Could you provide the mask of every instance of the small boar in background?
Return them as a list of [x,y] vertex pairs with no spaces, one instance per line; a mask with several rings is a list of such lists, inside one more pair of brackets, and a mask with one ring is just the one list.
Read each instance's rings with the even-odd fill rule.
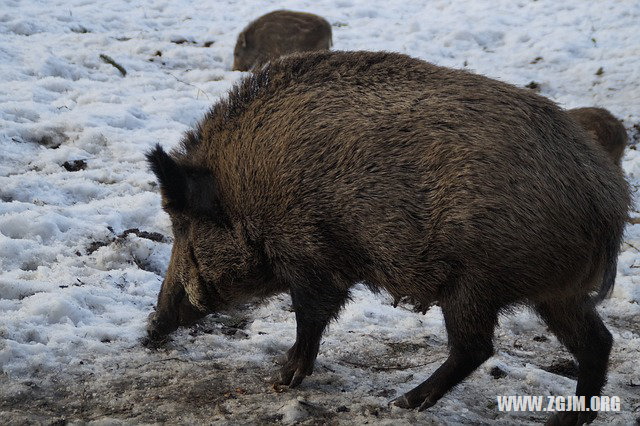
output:
[[280,10],[266,14],[253,21],[239,34],[234,51],[234,59],[233,70],[246,71],[258,68],[265,63],[281,56],[297,52],[328,50],[332,44],[332,33],[330,24],[322,17],[309,13]]
[[607,110],[602,108],[589,107],[566,110],[572,117],[576,121],[591,134],[594,139],[605,149],[616,164],[620,165],[621,161],[628,138],[625,128],[620,121]]
[[[493,355],[493,335],[499,314],[515,304],[526,304],[535,310],[580,363],[576,395],[599,395],[604,384],[612,338],[595,309],[594,289],[604,298],[614,285],[618,252],[629,205],[629,187],[616,166],[577,123],[551,101],[523,89],[463,71],[440,67],[396,53],[323,52],[282,57],[243,79],[183,140],[181,146],[169,155],[158,145],[147,157],[159,181],[164,209],[170,215],[175,239],[171,259],[154,314],[149,315],[148,336],[153,341],[203,315],[254,299],[288,291],[297,323],[296,338],[277,377],[277,384],[294,387],[311,374],[325,326],[338,315],[355,283],[364,282],[374,291],[386,291],[397,299],[407,297],[425,307],[437,300],[442,309],[450,347],[449,357],[426,381],[393,401],[398,407],[426,409]],[[593,412],[561,412],[552,420],[574,425],[595,418]]]

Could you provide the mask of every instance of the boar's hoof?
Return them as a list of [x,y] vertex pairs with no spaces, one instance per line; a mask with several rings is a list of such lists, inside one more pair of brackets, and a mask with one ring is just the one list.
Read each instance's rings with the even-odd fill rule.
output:
[[394,400],[390,401],[389,405],[393,405],[405,409],[412,409],[418,407],[418,411],[422,411],[435,405],[438,399],[432,397],[428,395],[425,397],[415,397],[418,396],[414,394],[412,395],[410,391],[409,393],[402,395]]
[[590,423],[595,419],[597,414],[594,412],[569,412],[559,412],[555,413],[546,421],[545,426],[578,426]]
[[287,386],[291,388],[297,387],[303,380],[307,376],[312,374],[307,367],[303,366],[299,366],[287,363],[280,370],[277,377],[275,382],[276,386]]
[[294,352],[290,349],[286,356],[286,360],[276,376],[275,381],[275,386],[287,386],[291,388],[297,387],[303,380],[307,376],[312,375],[314,362],[307,360],[303,357],[297,357],[293,354]]
[[400,408],[406,409],[415,408],[410,406],[409,402],[405,396],[406,395],[403,395],[390,401],[389,404]]

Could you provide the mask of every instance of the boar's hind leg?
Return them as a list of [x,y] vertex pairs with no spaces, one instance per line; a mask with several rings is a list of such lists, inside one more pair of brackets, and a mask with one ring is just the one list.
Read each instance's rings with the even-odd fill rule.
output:
[[307,375],[311,375],[319,347],[322,334],[329,321],[337,316],[348,297],[348,291],[329,286],[325,282],[323,287],[310,287],[310,286],[291,288],[292,305],[295,312],[297,326],[295,344],[287,351],[286,360],[279,373],[277,384],[297,387]]
[[[612,344],[612,337],[597,313],[591,299],[587,297],[583,297],[543,303],[535,307],[538,312],[550,329],[575,357],[578,362],[578,377],[576,391],[576,395],[585,397],[585,403],[588,408],[591,396],[600,395],[601,390],[605,383],[609,355]],[[583,424],[592,421],[596,416],[596,412],[567,412],[557,413],[549,419],[548,424],[568,425]]]
[[469,297],[463,304],[460,300],[449,300],[441,302],[450,349],[448,358],[428,379],[410,391],[392,401],[392,404],[402,408],[417,408],[421,411],[434,405],[445,393],[464,379],[493,354],[493,333],[497,320],[498,310],[489,303],[484,303],[479,300],[471,301]]

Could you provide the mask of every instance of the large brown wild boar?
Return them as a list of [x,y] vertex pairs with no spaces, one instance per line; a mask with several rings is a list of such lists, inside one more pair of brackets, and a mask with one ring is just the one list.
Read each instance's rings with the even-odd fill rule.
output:
[[332,33],[330,24],[322,17],[309,13],[280,10],[266,14],[253,21],[239,34],[234,51],[234,63],[232,69],[240,71],[248,71],[259,67],[268,61],[275,59],[281,56],[298,52],[328,50],[332,44]]
[[[401,54],[360,52],[324,52],[281,58],[242,80],[184,139],[180,148],[168,155],[159,145],[147,156],[160,184],[164,209],[171,217],[175,239],[169,268],[147,329],[153,341],[198,317],[247,300],[289,291],[297,323],[296,339],[279,374],[278,384],[296,386],[312,372],[324,327],[338,315],[355,283],[364,282],[374,291],[386,291],[396,298],[407,297],[425,307],[436,300],[442,308],[450,347],[449,358],[426,381],[393,402],[400,407],[427,409],[493,354],[492,336],[500,313],[516,303],[532,306],[579,362],[577,395],[598,396],[605,382],[612,337],[597,314],[591,290],[604,297],[614,285],[618,252],[629,203],[628,186],[612,161],[568,115],[547,99],[510,85],[466,72],[439,67]],[[571,425],[594,418],[596,413],[567,412],[555,419]]]
[[607,110],[602,108],[589,107],[566,110],[575,120],[590,133],[594,140],[598,142],[605,149],[616,164],[620,165],[628,137],[625,129],[621,122]]

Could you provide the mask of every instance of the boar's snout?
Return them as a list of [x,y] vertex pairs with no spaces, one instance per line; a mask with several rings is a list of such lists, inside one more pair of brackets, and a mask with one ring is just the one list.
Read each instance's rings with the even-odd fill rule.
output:
[[168,299],[161,297],[159,301],[157,309],[149,315],[147,323],[147,337],[150,342],[161,342],[169,334],[174,331],[180,326],[188,326],[193,324],[207,314],[194,307],[190,302],[184,291],[180,291],[177,295]]
[[147,322],[147,337],[150,342],[160,342],[170,333],[178,328],[178,323],[177,318],[170,318],[166,316],[161,316],[159,312],[152,312],[149,316]]

